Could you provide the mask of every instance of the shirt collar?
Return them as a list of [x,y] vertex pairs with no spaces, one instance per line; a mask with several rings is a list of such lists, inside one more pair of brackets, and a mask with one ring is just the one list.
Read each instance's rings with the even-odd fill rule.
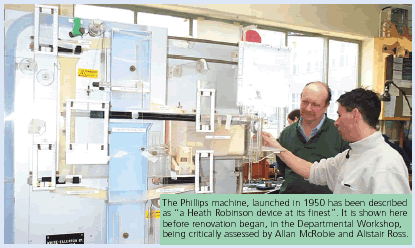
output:
[[349,144],[349,145],[353,151],[365,151],[374,148],[380,144],[378,143],[381,143],[385,141],[383,137],[381,132],[378,131],[363,139]]
[[326,118],[326,114],[324,114],[323,117],[317,126],[313,129],[312,130],[309,138],[305,135],[304,130],[302,125],[302,121],[303,119],[301,116],[300,119],[298,122],[298,125],[300,128],[302,134],[306,140],[307,141],[317,133],[321,128]]
[[[318,130],[317,131],[321,128],[323,124],[325,119],[326,119],[326,114],[324,114],[323,117],[319,123],[316,127],[317,128],[312,129],[312,131]],[[303,130],[302,122],[303,118],[301,116],[300,119],[298,122],[299,127]]]

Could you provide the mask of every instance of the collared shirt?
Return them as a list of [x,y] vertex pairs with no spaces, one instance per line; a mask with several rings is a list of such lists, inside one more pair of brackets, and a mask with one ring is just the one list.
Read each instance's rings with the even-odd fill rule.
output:
[[317,128],[312,129],[311,134],[310,132],[310,137],[307,137],[303,129],[302,122],[303,118],[301,116],[298,124],[300,128],[300,130],[303,136],[306,140],[308,142],[320,129],[321,128],[326,117],[326,115],[325,113],[322,119],[316,127]]
[[408,182],[408,171],[401,155],[385,142],[384,138],[380,132],[376,132],[371,135],[359,141],[349,144],[352,150],[348,157],[347,155],[350,150],[347,150],[333,157],[314,162],[310,170],[309,182],[319,185],[326,185],[336,194],[412,194]]

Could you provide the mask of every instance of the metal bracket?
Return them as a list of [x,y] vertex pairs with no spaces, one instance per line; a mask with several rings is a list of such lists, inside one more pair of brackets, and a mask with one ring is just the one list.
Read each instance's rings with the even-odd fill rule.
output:
[[[198,193],[212,193],[214,192],[213,183],[213,168],[214,166],[213,161],[213,157],[214,151],[212,150],[197,150],[195,156],[195,192]],[[209,156],[209,166],[210,164],[209,171],[209,186],[201,186],[200,183],[200,162],[201,158],[208,158]]]
[[[52,55],[57,56],[58,52],[58,8],[56,7],[41,5],[37,5],[36,3],[35,8],[35,26],[34,47],[34,53],[37,54],[41,54]],[[46,12],[46,11],[53,15],[53,25],[52,23],[53,31],[53,46],[51,51],[50,52],[46,51],[41,51],[39,44],[40,22],[40,15],[41,11],[42,13]]]
[[68,130],[66,133],[66,164],[107,164],[108,162],[107,158],[108,150],[108,131],[103,132],[104,139],[102,143],[91,143],[87,144],[75,143],[71,143],[71,133],[69,130],[71,130],[71,122],[72,110],[79,110],[90,111],[94,110],[99,111],[104,111],[104,130],[109,130],[109,101],[78,100],[68,100],[66,106],[66,130]]
[[[215,90],[213,89],[198,89],[197,92],[197,98],[196,119],[196,132],[214,132],[214,124],[215,102]],[[207,106],[202,106],[202,97],[209,97],[211,98],[210,105],[210,116],[202,115],[202,108],[204,108]],[[207,125],[207,120],[209,120],[208,124]]]
[[[29,177],[31,181],[32,189],[33,191],[40,190],[55,190],[56,184],[56,170],[55,166],[56,162],[56,146],[53,144],[33,144],[32,176]],[[44,181],[43,178],[49,178],[50,181]]]

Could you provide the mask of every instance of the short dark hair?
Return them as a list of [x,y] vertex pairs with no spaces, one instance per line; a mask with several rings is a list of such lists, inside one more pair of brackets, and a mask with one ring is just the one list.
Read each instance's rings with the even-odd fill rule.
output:
[[300,110],[298,109],[296,109],[292,111],[288,114],[288,118],[293,121],[294,121],[297,116],[297,119],[300,119]]
[[[326,105],[330,103],[332,96],[330,87],[326,84],[322,82],[318,81],[313,82],[307,83],[303,89],[303,90],[308,86],[312,84],[318,84],[324,86],[327,91],[328,95],[326,101]],[[301,95],[302,97],[302,93],[301,91]]]
[[357,88],[349,92],[343,93],[337,101],[345,108],[347,112],[351,112],[355,108],[359,110],[363,117],[363,120],[369,125],[375,129],[378,122],[381,110],[381,103],[378,94],[372,91],[361,88]]

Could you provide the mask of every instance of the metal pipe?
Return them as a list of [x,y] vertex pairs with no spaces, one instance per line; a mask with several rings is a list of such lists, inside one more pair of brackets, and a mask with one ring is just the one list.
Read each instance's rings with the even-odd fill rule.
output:
[[234,46],[238,47],[239,46],[238,43],[234,43],[224,42],[215,41],[203,39],[192,38],[184,37],[168,36],[168,39],[180,40],[196,42],[205,43],[214,44],[223,45]]
[[[236,194],[242,194],[243,192],[243,165],[242,163],[241,169],[239,171],[237,178],[237,185]],[[236,164],[236,159],[235,161],[235,166]],[[236,169],[236,166],[235,167]]]
[[167,54],[167,58],[173,59],[177,59],[188,60],[197,61],[203,59],[207,62],[223,64],[238,65],[238,62],[227,61],[223,60],[212,59],[202,58],[192,57],[188,57],[180,55]]
[[244,156],[243,156],[213,156],[213,159],[216,160],[244,160],[248,158]]

